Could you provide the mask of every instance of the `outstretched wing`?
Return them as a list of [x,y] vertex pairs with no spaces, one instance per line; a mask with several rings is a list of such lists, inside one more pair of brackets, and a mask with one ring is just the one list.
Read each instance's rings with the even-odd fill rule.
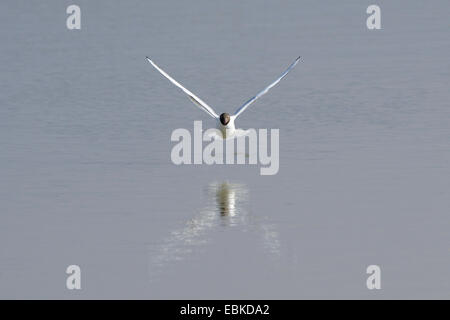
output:
[[270,89],[280,82],[295,66],[299,61],[301,57],[299,56],[287,69],[283,74],[272,83],[256,95],[243,104],[242,106],[238,108],[234,114],[234,118],[240,115],[246,108],[260,97],[267,93]]
[[178,87],[185,93],[187,94],[191,101],[204,111],[214,118],[218,118],[219,117],[215,111],[207,104],[187,89],[184,87],[159,67],[148,57],[145,58],[152,64],[152,66],[157,70],[171,82]]

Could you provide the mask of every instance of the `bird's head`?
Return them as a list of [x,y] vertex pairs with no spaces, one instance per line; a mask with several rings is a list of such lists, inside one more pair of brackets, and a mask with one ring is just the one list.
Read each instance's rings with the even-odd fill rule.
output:
[[229,123],[230,119],[230,115],[227,113],[222,113],[220,116],[220,120],[221,124],[225,126]]

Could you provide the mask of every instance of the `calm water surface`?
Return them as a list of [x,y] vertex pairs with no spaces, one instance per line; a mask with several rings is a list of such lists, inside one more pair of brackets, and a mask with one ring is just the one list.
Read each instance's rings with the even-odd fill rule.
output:
[[[449,1],[377,1],[382,9],[382,30],[368,31],[365,25],[367,1],[256,1],[215,3],[204,1],[78,1],[82,12],[82,30],[69,32],[65,26],[67,2],[30,3],[23,1],[4,1],[0,5],[0,298],[449,298],[450,286],[450,130],[449,83],[450,75],[448,18],[450,11]],[[253,105],[236,121],[239,128],[280,128],[280,170],[276,176],[260,176],[258,166],[174,166],[170,160],[171,134],[175,128],[193,129],[193,120],[203,120],[204,128],[215,124],[144,60],[147,55],[219,112],[232,112],[276,77],[300,54],[304,60],[273,90]],[[65,289],[67,265],[78,264],[82,271],[82,291],[75,292]],[[375,292],[366,289],[366,266],[375,264],[382,268],[382,290]]]

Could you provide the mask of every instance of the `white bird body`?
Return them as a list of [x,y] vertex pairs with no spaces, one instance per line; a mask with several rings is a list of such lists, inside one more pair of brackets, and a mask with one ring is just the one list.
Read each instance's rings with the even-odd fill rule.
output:
[[171,82],[179,88],[186,94],[187,94],[191,101],[210,116],[216,119],[217,123],[217,128],[222,134],[223,138],[233,137],[238,131],[243,131],[235,128],[235,119],[246,110],[248,106],[254,102],[260,97],[266,93],[277,84],[293,69],[300,59],[299,57],[273,82],[256,95],[250,99],[237,109],[233,115],[227,113],[223,113],[219,115],[207,104],[179,83],[163,70],[153,62],[150,58],[146,57],[146,58],[152,65],[156,69]]
[[223,138],[229,138],[234,136],[236,132],[235,124],[234,122],[235,118],[236,117],[232,116],[230,117],[230,121],[225,125],[222,124],[218,118],[217,123],[217,128],[222,134]]

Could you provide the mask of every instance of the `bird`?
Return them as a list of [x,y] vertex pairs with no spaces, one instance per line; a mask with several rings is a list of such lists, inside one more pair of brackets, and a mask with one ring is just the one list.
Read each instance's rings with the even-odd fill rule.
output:
[[269,91],[269,90],[280,82],[297,64],[300,60],[301,56],[297,57],[294,62],[290,64],[288,68],[274,81],[257,94],[243,104],[231,115],[225,111],[219,115],[214,110],[214,109],[178,82],[162,69],[152,60],[146,55],[146,60],[158,71],[172,83],[183,91],[193,103],[210,116],[216,120],[217,128],[222,134],[223,138],[233,137],[237,132],[235,124],[236,118],[240,115],[254,102]]

